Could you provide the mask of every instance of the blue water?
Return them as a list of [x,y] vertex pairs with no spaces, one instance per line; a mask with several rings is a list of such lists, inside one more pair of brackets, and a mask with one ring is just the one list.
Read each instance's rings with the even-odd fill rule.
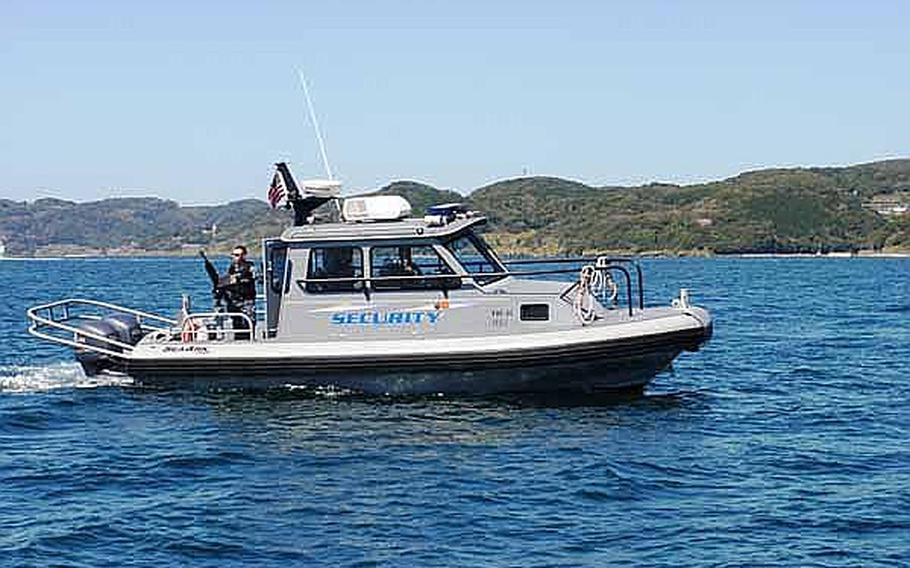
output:
[[653,259],[645,263],[648,303],[668,303],[682,285],[717,317],[715,337],[701,353],[685,354],[640,397],[626,400],[366,398],[348,394],[283,391],[262,394],[146,391],[121,380],[85,378],[66,351],[37,342],[24,333],[25,306],[68,296],[89,296],[174,314],[181,290],[192,289],[201,304],[207,280],[194,260],[76,260],[0,262],[0,281],[5,299],[0,310],[0,565],[127,566],[131,565],[532,566],[909,566],[910,552],[910,259]]

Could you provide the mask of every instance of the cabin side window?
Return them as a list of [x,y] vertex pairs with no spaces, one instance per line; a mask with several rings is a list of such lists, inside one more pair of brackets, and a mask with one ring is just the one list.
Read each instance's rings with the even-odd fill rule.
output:
[[461,287],[460,278],[454,276],[455,272],[439,255],[432,246],[424,245],[419,246],[409,245],[376,247],[371,248],[371,285],[374,290],[406,290],[451,289]]
[[308,293],[350,292],[362,290],[364,283],[360,280],[352,280],[364,277],[362,251],[356,247],[323,247],[310,249],[307,277],[306,289]]
[[[445,246],[456,258],[468,273],[472,275],[477,283],[483,285],[505,277],[501,273],[505,272],[505,268],[501,265],[484,241],[472,233],[467,233],[448,242]],[[497,275],[483,276],[484,273],[493,273]]]

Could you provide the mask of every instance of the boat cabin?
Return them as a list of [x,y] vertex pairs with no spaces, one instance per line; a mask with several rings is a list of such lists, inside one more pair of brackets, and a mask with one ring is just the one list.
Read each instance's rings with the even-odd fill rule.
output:
[[449,210],[420,219],[408,218],[303,225],[288,228],[279,238],[264,241],[265,337],[276,341],[360,337],[467,336],[543,325],[552,330],[555,323],[577,328],[570,298],[559,297],[572,283],[516,279],[476,230],[487,222],[483,216]]

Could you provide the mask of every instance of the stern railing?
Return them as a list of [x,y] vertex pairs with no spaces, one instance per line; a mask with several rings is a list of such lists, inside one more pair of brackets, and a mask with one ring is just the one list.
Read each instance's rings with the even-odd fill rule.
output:
[[[135,317],[144,336],[156,332],[160,341],[171,341],[192,342],[230,339],[238,340],[238,334],[246,334],[250,342],[254,340],[256,327],[251,317],[245,313],[223,312],[190,313],[179,321],[152,313],[94,300],[72,298],[31,307],[25,311],[29,322],[28,332],[35,337],[79,350],[91,351],[114,357],[123,358],[133,351],[134,345],[113,337],[103,335],[78,326],[80,322],[97,321],[114,314],[127,314]],[[226,328],[223,323],[229,319],[232,323],[242,319],[247,328]]]
[[[141,330],[145,332],[160,331],[168,331],[169,327],[162,327],[161,324],[176,325],[176,320],[147,312],[100,301],[76,298],[70,298],[28,308],[25,313],[29,321],[28,331],[31,335],[54,343],[79,349],[89,350],[115,357],[121,357],[131,352],[134,345],[72,325],[73,323],[103,319],[106,315],[123,314],[135,316]],[[79,340],[80,338],[91,339],[94,343]],[[91,313],[85,313],[87,309],[96,310]]]

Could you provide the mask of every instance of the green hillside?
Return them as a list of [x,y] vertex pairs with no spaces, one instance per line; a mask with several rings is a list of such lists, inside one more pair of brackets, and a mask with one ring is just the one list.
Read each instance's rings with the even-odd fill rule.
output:
[[211,207],[185,207],[171,201],[154,198],[123,198],[81,203],[52,199],[40,199],[30,203],[0,200],[0,236],[6,243],[8,253],[25,255],[90,252],[107,252],[128,254],[132,252],[173,253],[187,247],[194,250],[200,245],[222,248],[230,247],[233,242],[258,240],[263,234],[273,234],[285,225],[285,215],[271,210],[265,202],[249,199]]
[[[749,172],[721,181],[684,186],[656,184],[633,187],[593,187],[560,178],[532,177],[504,180],[479,188],[466,196],[413,181],[397,181],[371,194],[398,194],[410,200],[415,215],[420,215],[429,205],[463,200],[489,217],[488,237],[508,253],[553,254],[569,252],[619,251],[634,252],[653,251],[719,253],[740,252],[804,252],[890,248],[910,251],[910,216],[882,216],[865,205],[880,199],[910,204],[910,160],[891,160],[848,167],[769,169]],[[257,243],[264,236],[277,235],[290,220],[289,212],[272,210],[262,201],[251,199],[215,206],[186,206],[155,198],[124,198],[81,203],[52,199],[21,202],[0,199],[0,238],[6,243],[8,254],[39,255],[80,252],[126,254],[192,252],[201,245],[216,249],[230,248],[235,242]]]
[[460,202],[465,200],[464,196],[454,191],[437,189],[431,186],[416,181],[396,181],[369,195],[399,195],[406,198],[412,206],[412,211],[415,216],[422,215],[431,205],[453,202]]
[[870,249],[885,246],[910,247],[905,217],[892,221],[862,206],[873,196],[905,192],[910,181],[910,160],[896,160],[846,168],[764,170],[742,174],[724,181],[685,186],[657,184],[626,188],[595,188],[555,178],[525,178],[498,182],[475,191],[470,197],[471,204],[490,215],[494,238],[505,245],[528,252],[555,252],[610,250],[644,251],[649,250],[724,252],[783,252]]

